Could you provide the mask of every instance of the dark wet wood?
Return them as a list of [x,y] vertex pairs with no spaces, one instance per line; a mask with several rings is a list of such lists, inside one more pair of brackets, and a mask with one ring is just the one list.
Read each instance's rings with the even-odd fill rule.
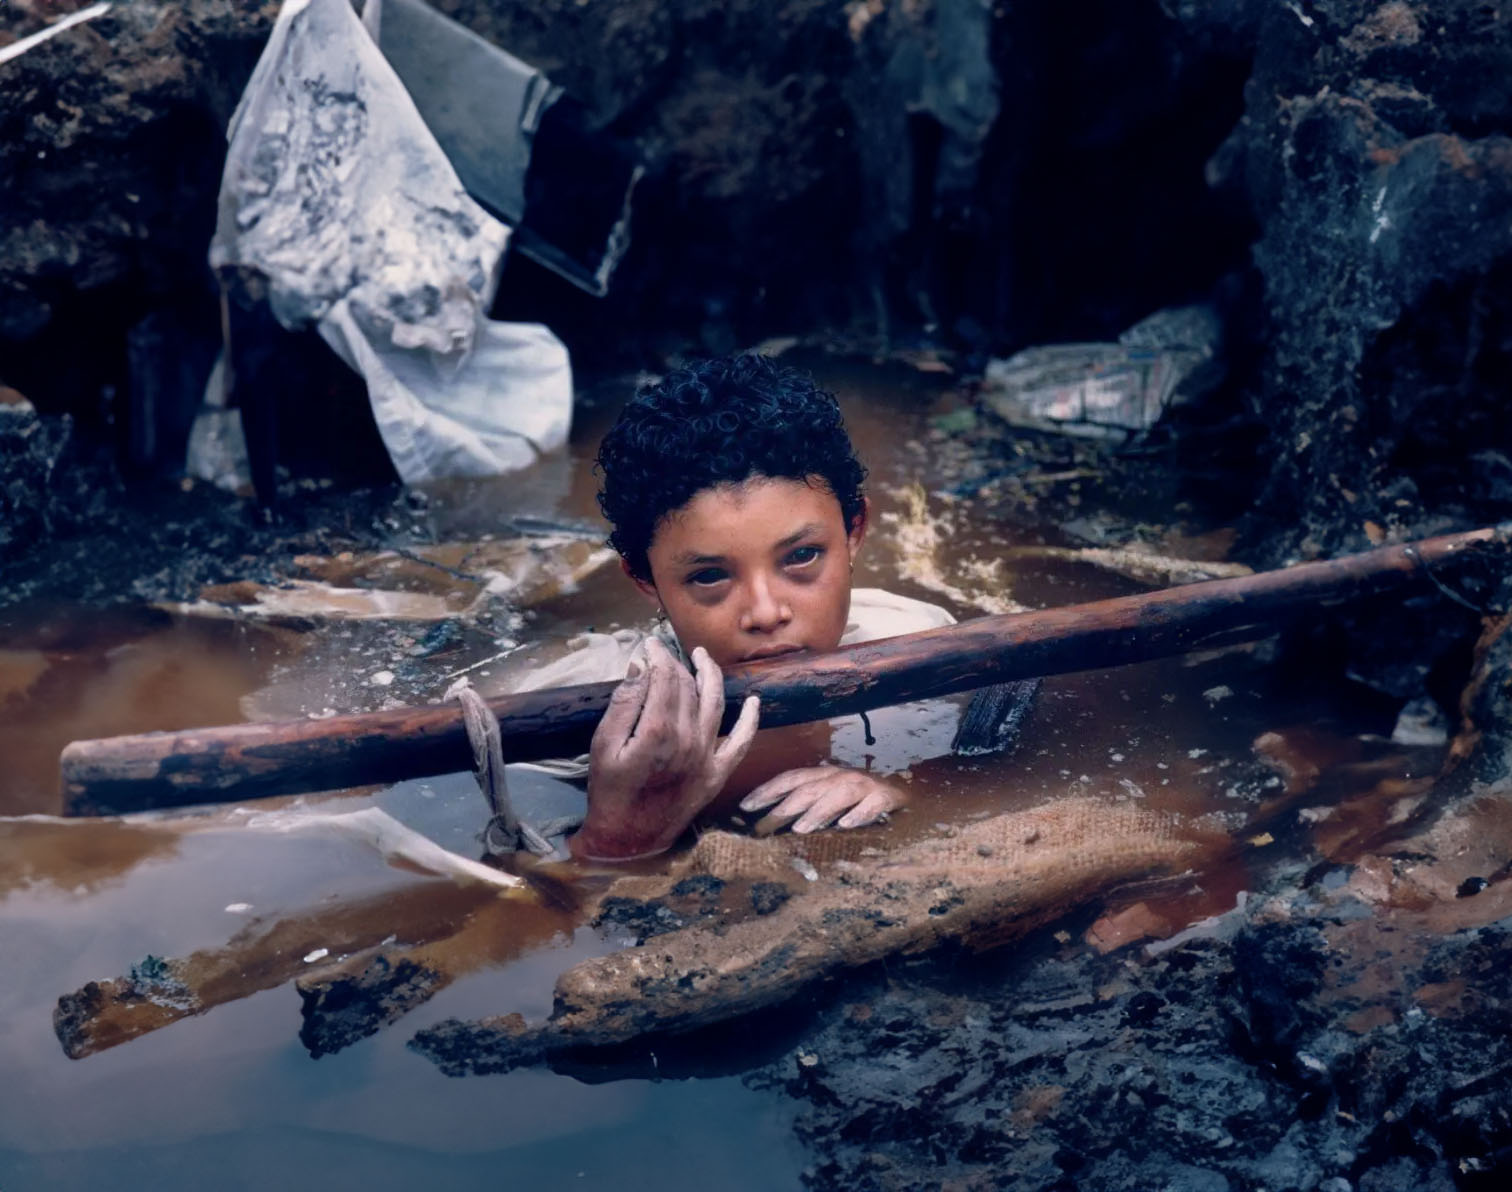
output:
[[[1204,648],[1219,637],[1262,636],[1322,606],[1444,584],[1464,561],[1478,558],[1506,566],[1512,526],[1508,524],[1281,570],[1035,612],[986,617],[945,628],[844,648],[828,654],[787,656],[727,671],[728,725],[746,694],[760,694],[764,728],[805,722],[1027,678],[1122,665]],[[71,743],[61,755],[66,811],[72,815],[117,813],[159,807],[240,801],[282,794],[404,780],[469,769],[472,759],[458,706],[402,708],[333,718],[186,730]],[[497,697],[489,701],[503,728],[506,757],[513,762],[583,754],[615,684],[602,683]]]

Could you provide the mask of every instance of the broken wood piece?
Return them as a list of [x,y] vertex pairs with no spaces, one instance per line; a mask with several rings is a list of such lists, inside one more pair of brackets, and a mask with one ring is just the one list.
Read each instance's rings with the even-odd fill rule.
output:
[[302,627],[317,623],[373,620],[432,622],[476,615],[496,599],[506,599],[516,608],[526,608],[571,590],[614,557],[613,551],[570,530],[558,533],[535,533],[502,540],[455,543],[373,553],[296,557],[295,566],[306,575],[273,584],[244,580],[209,586],[192,602],[164,602],[157,606],[176,615],[258,621]]
[[792,871],[785,841],[706,833],[678,873],[719,882],[756,875],[771,883],[786,873],[788,896],[743,922],[691,926],[655,936],[654,943],[581,963],[558,978],[551,1018],[532,1026],[516,1013],[469,1023],[451,1019],[419,1032],[409,1045],[452,1075],[498,1072],[547,1060],[557,1053],[622,1044],[646,1034],[686,1032],[784,1001],[816,981],[893,954],[922,951],[952,939],[979,948],[1001,946],[1129,881],[1188,870],[1229,847],[1227,838],[1195,835],[1172,816],[1088,799],[1070,799],[972,824],[949,836],[916,843],[872,864],[837,863],[807,882]]
[[107,13],[114,5],[110,0],[102,1],[62,17],[40,30],[0,48],[0,65],[17,58],[50,39],[81,23],[92,20]]
[[[761,696],[763,728],[802,723],[1021,679],[1129,664],[1202,648],[1221,634],[1267,636],[1293,618],[1316,613],[1319,607],[1443,583],[1443,573],[1470,559],[1490,559],[1505,567],[1512,523],[1264,573],[1034,612],[984,617],[943,628],[843,648],[823,655],[793,654],[729,670],[726,676],[727,729],[749,693]],[[197,729],[71,743],[61,756],[66,811],[73,816],[216,802],[433,776],[468,768],[470,752],[459,708],[440,706],[403,708],[324,719]],[[499,718],[510,762],[583,754],[615,684],[601,683],[497,697],[488,703]]]
[[379,947],[387,939],[418,943],[455,934],[475,911],[497,900],[480,888],[427,883],[273,922],[252,921],[220,948],[203,950],[182,958],[147,957],[124,976],[88,984],[59,998],[53,1017],[54,1029],[66,1055],[75,1060],[118,1045],[214,1007],[286,983],[326,956],[341,957]]
[[1041,686],[1042,679],[1032,678],[983,688],[974,695],[964,712],[951,746],[952,752],[960,756],[980,756],[1007,751],[1015,745]]

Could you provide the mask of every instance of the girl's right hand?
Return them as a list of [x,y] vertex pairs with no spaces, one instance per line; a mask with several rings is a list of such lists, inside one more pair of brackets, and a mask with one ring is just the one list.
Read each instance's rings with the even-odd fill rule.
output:
[[637,670],[635,664],[614,693],[594,736],[590,750],[587,817],[570,844],[573,855],[590,860],[628,860],[665,851],[722,789],[749,748],[758,726],[759,699],[748,697],[730,734],[721,741],[717,733],[724,713],[723,675],[704,649],[696,647],[691,656],[697,676],[688,672],[661,642],[651,637],[645,644],[645,664]]

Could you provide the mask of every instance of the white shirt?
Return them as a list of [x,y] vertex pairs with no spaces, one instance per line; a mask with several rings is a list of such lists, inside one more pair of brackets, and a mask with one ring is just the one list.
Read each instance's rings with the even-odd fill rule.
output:
[[[649,630],[623,629],[610,633],[586,632],[567,641],[568,653],[543,666],[508,675],[492,689],[501,694],[623,679],[632,657],[649,635],[655,635],[680,658],[686,658],[669,624],[662,621]],[[955,624],[952,614],[936,605],[874,588],[852,589],[850,613],[839,645],[846,646]],[[910,760],[947,753],[959,719],[959,706],[949,700],[932,700],[869,712],[875,739],[889,741],[889,753],[896,754],[895,735],[908,736],[911,749],[922,751]],[[858,715],[833,719],[832,759],[841,764],[889,773],[906,767],[909,761],[896,758],[879,767],[865,742],[865,729]],[[566,779],[581,779],[588,774],[588,755],[531,763],[532,767]]]

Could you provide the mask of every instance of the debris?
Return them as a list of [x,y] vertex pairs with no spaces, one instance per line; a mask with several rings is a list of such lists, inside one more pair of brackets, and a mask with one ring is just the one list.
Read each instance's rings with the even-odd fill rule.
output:
[[644,171],[623,143],[593,129],[584,109],[539,70],[499,48],[421,0],[368,0],[362,20],[414,101],[416,107],[467,190],[488,209],[514,225],[515,248],[597,297],[607,293],[613,273],[630,245],[631,200]]
[[1172,925],[1167,918],[1154,912],[1146,902],[1140,902],[1111,914],[1105,915],[1092,924],[1085,936],[1086,942],[1097,952],[1105,954],[1135,941],[1152,937],[1163,938],[1171,934]]
[[43,418],[29,401],[16,390],[0,387],[0,557],[10,558],[50,529],[53,519],[52,479],[73,438],[71,418]]
[[1204,939],[1228,940],[1245,925],[1249,891],[1240,890],[1237,895],[1235,906],[1226,912],[1204,919],[1166,939],[1154,941],[1146,945],[1144,951],[1148,956],[1157,956],[1193,940]]
[[893,491],[903,506],[899,512],[888,511],[881,515],[881,521],[888,526],[898,555],[897,571],[900,577],[945,596],[956,603],[991,614],[1023,612],[1025,607],[1004,592],[1005,585],[1000,581],[986,589],[969,590],[949,581],[940,566],[940,551],[953,529],[950,514],[931,512],[929,498],[922,485],[916,482]]
[[269,922],[255,916],[223,946],[172,959],[149,957],[123,977],[91,982],[59,998],[53,1016],[54,1029],[67,1057],[78,1060],[291,979],[297,980],[302,994],[329,966],[312,969],[323,953],[349,957],[358,964],[399,937],[422,944],[412,951],[423,958],[424,944],[441,924],[465,923],[453,937],[469,957],[490,957],[489,945],[502,934],[497,916],[508,916],[517,908],[486,887],[421,882],[394,888],[361,900],[336,903],[313,912]]
[[552,856],[556,850],[545,834],[523,820],[515,813],[509,796],[499,720],[467,678],[463,677],[452,683],[445,693],[445,699],[458,701],[463,709],[466,730],[473,753],[475,776],[492,814],[483,834],[483,844],[491,856],[512,856],[523,847],[538,856]]
[[[1217,842],[1185,837],[1173,818],[1090,800],[1072,799],[967,825],[957,835],[906,846],[878,864],[838,864],[809,882],[772,913],[738,922],[697,923],[655,937],[655,943],[578,964],[558,978],[552,1018],[532,1027],[516,1013],[477,1022],[446,1021],[419,1032],[410,1045],[450,1074],[497,1072],[539,1062],[559,1050],[619,1044],[651,1032],[682,1032],[783,1001],[817,979],[900,952],[912,952],[955,938],[978,948],[999,946],[1124,881],[1182,870]],[[654,879],[663,885],[697,873],[724,879],[777,875],[793,860],[789,838],[754,839],[710,831],[675,872],[656,879],[625,878],[637,891]],[[1054,843],[1049,847],[1026,847],[1029,835]],[[991,847],[990,860],[977,851],[982,843]]]
[[193,421],[187,447],[185,470],[189,476],[207,481],[226,491],[241,493],[251,491],[252,478],[247,446],[240,410],[229,406],[226,382],[226,359],[223,351],[216,359],[206,384],[201,406]]
[[951,747],[953,753],[962,756],[979,756],[1010,751],[1015,745],[1040,689],[1043,680],[1032,678],[983,688],[974,695],[963,714]]
[[161,605],[179,615],[244,618],[302,626],[312,622],[363,620],[442,622],[475,614],[496,599],[507,599],[512,606],[522,609],[575,589],[577,585],[616,556],[600,541],[567,535],[529,535],[496,541],[446,544],[366,555],[296,556],[295,565],[312,579],[293,578],[276,585],[241,580],[204,589],[197,601]]
[[980,395],[986,408],[1010,424],[1096,438],[1119,437],[1151,428],[1177,396],[1195,397],[1215,384],[1221,329],[1216,313],[1210,307],[1200,306],[1161,311],[1126,331],[1117,343],[1081,343],[1029,348],[1007,359],[994,359],[988,364]]
[[520,892],[526,887],[522,879],[451,852],[376,807],[369,807],[359,811],[331,814],[294,809],[256,814],[249,817],[245,826],[249,829],[285,833],[325,832],[368,844],[388,860],[441,877],[448,877],[461,884],[479,884],[502,891]]
[[431,622],[457,617],[465,611],[468,604],[462,599],[434,594],[359,588],[339,588],[318,581],[288,580],[281,587],[243,581],[206,588],[198,601],[165,604],[160,607],[180,615],[259,620],[301,626],[313,621],[382,620]]
[[774,336],[761,341],[751,349],[753,353],[774,358],[780,357],[799,345],[801,341],[799,336]]
[[1253,574],[1253,570],[1245,564],[1217,561],[1202,561],[1161,554],[1139,543],[1132,543],[1128,546],[1115,548],[1072,548],[1041,546],[1023,546],[1010,548],[1006,553],[1010,559],[1051,559],[1084,564],[1143,583],[1167,587],[1216,579],[1233,578]]
[[[543,326],[491,322],[486,316],[509,231],[469,197],[394,72],[345,0],[292,0],[285,4],[231,123],[211,264],[251,302],[261,301],[290,332],[314,324],[327,345],[365,379],[377,426],[401,479],[412,484],[447,476],[489,475],[522,467],[565,443],[571,412],[571,380],[565,347]],[[237,387],[241,403],[272,399]]]
[[978,414],[972,407],[966,406],[946,413],[937,415],[930,419],[930,426],[948,434],[966,433],[975,430],[978,424]]
[[1448,743],[1451,725],[1448,718],[1437,702],[1431,696],[1422,696],[1407,703],[1400,711],[1391,735],[1391,741],[1395,744],[1407,746],[1441,746]]
[[0,48],[0,65],[19,57],[30,50],[74,26],[94,19],[108,12],[114,5],[107,0],[101,2],[61,18],[43,30]]
[[907,365],[922,373],[933,374],[954,375],[954,366],[940,354],[939,350],[930,347],[920,349],[901,349],[893,351],[890,358]]

